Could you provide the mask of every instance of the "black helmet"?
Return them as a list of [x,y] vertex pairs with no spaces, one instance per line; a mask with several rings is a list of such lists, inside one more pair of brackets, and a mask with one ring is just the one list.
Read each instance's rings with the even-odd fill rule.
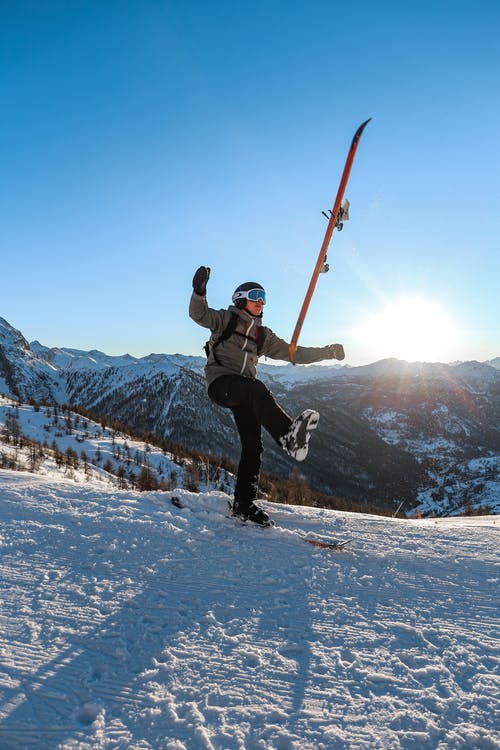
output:
[[265,291],[261,284],[254,282],[245,282],[236,288],[232,296],[232,301],[240,310],[245,308],[247,299],[255,300],[262,299],[265,305],[266,298]]

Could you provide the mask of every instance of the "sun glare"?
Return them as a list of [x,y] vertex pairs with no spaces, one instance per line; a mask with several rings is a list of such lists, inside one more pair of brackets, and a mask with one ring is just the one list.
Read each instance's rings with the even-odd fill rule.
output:
[[449,361],[457,336],[457,330],[450,317],[434,303],[418,298],[406,298],[388,306],[378,313],[373,314],[362,327],[360,333],[370,348],[374,348],[375,343],[382,357],[393,357],[409,361]]

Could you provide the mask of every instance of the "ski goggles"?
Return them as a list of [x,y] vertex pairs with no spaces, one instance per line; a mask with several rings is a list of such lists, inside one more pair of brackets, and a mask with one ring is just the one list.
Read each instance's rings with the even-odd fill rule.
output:
[[264,305],[266,304],[266,294],[264,290],[259,288],[255,288],[245,291],[238,291],[233,294],[233,302],[239,299],[247,299],[254,302],[261,300]]

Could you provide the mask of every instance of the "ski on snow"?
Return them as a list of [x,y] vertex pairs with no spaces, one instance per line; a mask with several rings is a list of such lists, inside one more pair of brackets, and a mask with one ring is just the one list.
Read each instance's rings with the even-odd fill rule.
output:
[[[306,536],[297,531],[290,529],[285,529],[288,533],[313,546],[325,549],[336,550],[342,549],[352,541],[351,539],[345,540],[321,540]],[[283,529],[285,527],[281,527],[273,520],[271,524],[267,525],[262,525],[252,521],[251,519],[246,519],[240,518],[231,514],[225,517],[234,521],[237,521],[239,525],[266,529],[279,528]]]
[[344,194],[360,138],[364,129],[371,119],[371,117],[359,126],[354,136],[348,153],[333,207],[329,214],[322,212],[328,219],[328,224],[322,245],[319,254],[293,334],[290,345],[290,360],[293,364],[298,340],[320,273],[328,271],[329,267],[327,263],[327,251],[335,228],[340,231],[344,223],[349,217],[349,203],[347,199],[342,203]]
[[[320,540],[305,536],[299,532],[288,529],[287,531],[309,545],[324,549],[337,550],[343,549],[347,545],[351,543],[352,539],[342,540],[333,540],[329,541],[325,540]],[[268,526],[263,526],[248,519],[239,518],[231,514],[225,517],[236,522],[241,526],[245,526],[249,525],[254,527],[267,528],[271,529],[276,526],[275,522]],[[170,496],[171,503],[177,508],[182,509],[186,507],[182,502],[178,496]]]
[[[320,540],[306,536],[297,531],[289,529],[285,529],[289,534],[312,546],[325,549],[336,550],[340,550],[351,542],[351,539],[345,540]],[[239,518],[231,514],[225,517],[237,522],[242,526],[250,526],[264,529],[281,528],[280,526],[273,521],[270,525],[266,526],[259,524],[248,519]]]
[[343,548],[347,545],[352,541],[351,539],[345,540],[326,542],[328,541],[322,541],[302,536],[299,535],[302,540],[307,543],[314,546],[334,550],[338,550]]

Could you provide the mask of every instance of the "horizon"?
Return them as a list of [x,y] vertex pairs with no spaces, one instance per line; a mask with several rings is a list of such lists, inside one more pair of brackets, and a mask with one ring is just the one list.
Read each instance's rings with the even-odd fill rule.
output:
[[[297,366],[308,368],[322,367],[335,369],[365,367],[388,361],[394,361],[410,365],[414,364],[429,365],[442,365],[453,366],[470,363],[490,364],[500,359],[500,354],[486,360],[457,360],[446,362],[440,361],[410,360],[389,356],[360,364],[340,363],[327,360],[320,362]],[[111,354],[95,347],[88,349],[82,349],[71,346],[47,346],[37,338],[30,341],[26,339],[30,347],[36,344],[47,350],[57,350],[84,355],[95,353],[101,354],[108,358],[118,359],[123,358],[132,358],[138,361],[154,357],[174,357],[197,358],[206,362],[206,357],[202,354],[185,354],[181,352],[152,352],[138,357],[128,352],[123,352],[119,354]],[[265,358],[265,362],[259,359],[259,367],[281,367],[285,366],[296,367],[292,363],[281,360],[269,360]],[[0,315],[0,324],[3,320],[9,327],[18,332],[25,338],[23,332]]]

